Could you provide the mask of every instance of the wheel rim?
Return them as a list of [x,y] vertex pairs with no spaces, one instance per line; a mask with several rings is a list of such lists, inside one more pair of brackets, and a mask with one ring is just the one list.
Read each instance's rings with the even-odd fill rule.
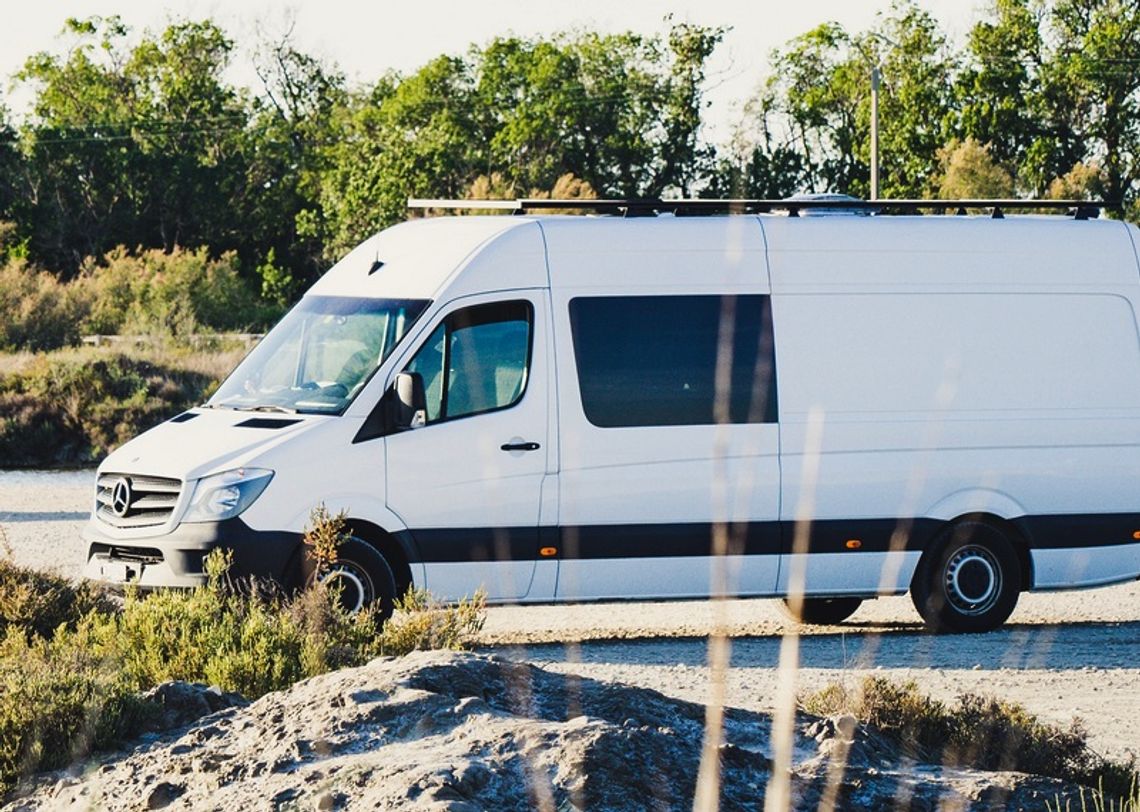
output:
[[964,615],[975,616],[985,614],[998,602],[1002,589],[1002,570],[996,558],[987,548],[975,545],[967,545],[955,552],[946,564],[944,584],[946,596],[955,610]]
[[356,612],[375,601],[375,589],[371,578],[364,568],[352,561],[339,560],[319,578],[322,584],[339,589],[338,601],[349,612]]

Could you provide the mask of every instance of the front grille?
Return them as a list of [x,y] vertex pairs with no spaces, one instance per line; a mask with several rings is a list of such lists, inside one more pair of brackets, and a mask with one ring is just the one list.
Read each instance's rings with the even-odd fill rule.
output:
[[159,549],[142,547],[128,547],[95,543],[91,547],[88,554],[98,556],[105,556],[112,560],[123,561],[146,564],[160,564],[164,559],[163,553]]
[[180,480],[158,477],[111,473],[105,473],[98,478],[96,498],[98,505],[96,513],[99,520],[117,528],[134,528],[161,525],[168,521],[177,503],[182,487]]

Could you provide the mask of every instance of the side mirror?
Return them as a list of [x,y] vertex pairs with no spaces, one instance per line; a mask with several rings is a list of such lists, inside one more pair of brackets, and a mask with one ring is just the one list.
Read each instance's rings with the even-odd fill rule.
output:
[[402,372],[397,374],[392,389],[393,419],[392,424],[397,431],[420,428],[426,424],[426,397],[422,375],[414,372]]

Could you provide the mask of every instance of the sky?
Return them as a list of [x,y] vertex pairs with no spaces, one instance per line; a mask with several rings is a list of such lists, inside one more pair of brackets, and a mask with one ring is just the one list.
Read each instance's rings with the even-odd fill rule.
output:
[[[170,19],[211,17],[242,45],[256,40],[258,31],[281,33],[292,19],[295,38],[300,48],[337,62],[351,79],[369,83],[389,69],[410,72],[440,53],[462,53],[470,46],[505,34],[538,35],[579,27],[610,32],[629,30],[651,34],[667,30],[666,15],[692,23],[733,27],[710,60],[707,96],[711,106],[707,117],[713,141],[726,138],[739,115],[740,107],[765,77],[770,51],[824,21],[837,21],[853,32],[869,27],[890,0],[674,0],[662,2],[647,0],[470,0],[463,2],[436,0],[291,0],[285,4],[255,0],[0,0],[0,97],[17,116],[28,106],[29,93],[10,86],[7,80],[33,52],[66,50],[67,41],[57,36],[67,18],[117,14],[134,29],[160,30]],[[953,40],[961,42],[986,0],[920,0],[940,21]],[[233,81],[252,84],[252,73],[240,56],[233,69]]]

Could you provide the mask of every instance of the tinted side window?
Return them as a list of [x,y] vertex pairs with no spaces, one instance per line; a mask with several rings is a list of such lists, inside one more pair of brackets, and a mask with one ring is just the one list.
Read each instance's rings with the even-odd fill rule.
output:
[[[579,297],[570,301],[571,327],[583,407],[588,420],[599,427],[615,427],[776,422],[776,400],[770,299],[763,295],[736,296],[677,296]],[[730,364],[727,402],[717,409],[716,375],[718,359]]]
[[508,407],[519,401],[525,389],[530,359],[532,308],[527,301],[515,301],[475,306],[451,313],[430,336],[407,367],[407,371],[418,372],[423,378],[427,400],[427,421],[432,422],[478,414]]

